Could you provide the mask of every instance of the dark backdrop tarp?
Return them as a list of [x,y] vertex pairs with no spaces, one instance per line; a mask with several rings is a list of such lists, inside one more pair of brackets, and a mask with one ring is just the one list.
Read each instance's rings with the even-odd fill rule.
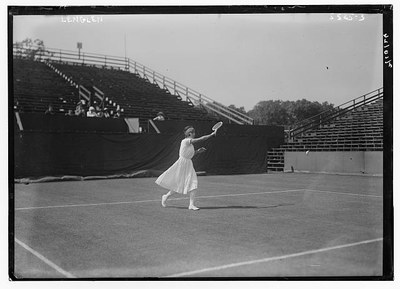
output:
[[15,178],[28,177],[73,175],[86,176],[104,176],[149,169],[160,170],[167,166],[177,154],[176,148],[178,139],[176,135],[167,135],[162,138],[158,135],[146,134],[115,134],[75,133],[57,133],[19,132],[15,138]]
[[[54,176],[59,177],[67,175],[78,176],[113,176],[123,174],[129,174],[140,171],[149,171],[153,175],[157,175],[174,163],[178,157],[180,142],[183,137],[181,132],[170,134],[128,134],[70,133],[16,131],[14,141],[14,175],[15,179],[24,178],[38,178],[48,176]],[[266,171],[266,154],[268,149],[278,146],[283,142],[283,127],[259,127],[257,134],[252,135],[227,133],[218,133],[218,136],[195,147],[203,146],[208,149],[205,153],[194,157],[193,161],[196,171],[204,171],[208,174],[262,173]],[[209,123],[206,128],[209,130]],[[229,130],[227,125],[225,130]]]

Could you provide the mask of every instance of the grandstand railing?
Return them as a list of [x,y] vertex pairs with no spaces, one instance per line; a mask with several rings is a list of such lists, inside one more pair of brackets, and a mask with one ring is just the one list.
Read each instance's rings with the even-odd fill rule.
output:
[[253,124],[253,119],[248,116],[233,109],[223,105],[204,95],[176,81],[150,69],[137,62],[129,62],[128,64],[129,70],[136,74],[137,74],[153,83],[158,85],[161,89],[166,89],[172,94],[182,97],[186,97],[186,100],[190,100],[193,104],[207,107],[208,108],[218,114],[225,117],[238,124]]
[[80,100],[82,97],[88,101],[89,102],[90,102],[91,96],[91,92],[84,87],[83,85],[79,85],[78,87],[79,95]]
[[[76,89],[77,87],[80,101],[83,97],[90,105],[91,99],[91,92],[85,87],[81,84],[76,83],[72,78],[52,65],[46,58],[46,60],[40,59],[43,63],[44,63],[63,78],[71,85],[76,87]],[[96,96],[101,102],[101,107],[104,108],[104,93],[100,89],[93,85],[92,87],[94,91],[94,96]]]
[[373,102],[379,99],[383,98],[383,88],[379,88],[340,105],[331,109],[322,112],[312,117],[305,119],[300,122],[296,124],[296,126],[289,131],[289,140],[293,140],[297,136],[303,134],[308,131],[314,129],[318,128],[325,124],[329,123],[338,117],[350,111],[362,106]]
[[181,83],[180,83],[153,70],[138,62],[125,57],[111,56],[99,54],[79,52],[59,49],[47,48],[43,49],[38,47],[26,48],[18,46],[14,44],[13,49],[13,55],[18,58],[29,58],[33,60],[53,62],[66,62],[74,64],[88,64],[98,66],[103,68],[110,67],[125,70],[134,73],[142,78],[146,79],[150,82],[157,85],[161,88],[168,91],[172,94],[180,97],[184,97],[194,105],[203,106],[216,113],[238,124],[254,124],[254,120],[245,114],[222,104]]
[[74,87],[78,88],[79,84],[72,80],[72,78],[68,76],[61,71],[56,68],[50,63],[46,61],[43,61],[43,63],[44,63],[49,67],[56,73],[66,80],[71,86],[76,86]]

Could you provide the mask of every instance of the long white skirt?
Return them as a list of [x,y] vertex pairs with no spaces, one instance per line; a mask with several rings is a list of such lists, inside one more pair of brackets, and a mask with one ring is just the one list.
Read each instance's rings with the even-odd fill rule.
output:
[[182,194],[186,194],[191,191],[197,189],[198,184],[197,177],[196,173],[193,166],[192,160],[186,158],[180,157],[175,163],[156,179],[155,183],[169,190]]

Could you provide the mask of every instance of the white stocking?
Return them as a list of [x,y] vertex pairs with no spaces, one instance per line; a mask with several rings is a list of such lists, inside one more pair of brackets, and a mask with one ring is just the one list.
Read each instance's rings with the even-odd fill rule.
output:
[[190,193],[190,201],[189,206],[194,206],[194,205],[196,190],[192,190]]

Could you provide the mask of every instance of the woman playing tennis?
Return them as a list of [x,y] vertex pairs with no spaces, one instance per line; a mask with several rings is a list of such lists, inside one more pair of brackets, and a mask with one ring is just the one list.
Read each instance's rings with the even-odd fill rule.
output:
[[162,195],[161,206],[166,207],[167,198],[176,193],[187,195],[189,192],[190,198],[188,210],[200,210],[194,204],[195,196],[198,185],[197,176],[191,159],[195,154],[203,153],[206,149],[203,147],[195,151],[193,144],[209,139],[211,137],[216,135],[216,131],[208,135],[203,136],[199,138],[195,138],[195,129],[191,126],[187,126],[184,130],[185,139],[182,140],[180,145],[179,158],[176,162],[161,175],[157,178],[156,183],[161,186],[169,190],[168,194]]

